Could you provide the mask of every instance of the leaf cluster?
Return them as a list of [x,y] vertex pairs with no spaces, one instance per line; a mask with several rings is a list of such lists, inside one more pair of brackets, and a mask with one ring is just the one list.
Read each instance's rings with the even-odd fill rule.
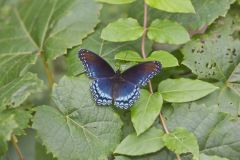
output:
[[[21,159],[22,155],[25,159],[70,160],[156,160],[192,159],[197,160],[240,160],[240,99],[240,0],[116,0],[13,0],[9,1],[0,0],[0,159]],[[151,80],[153,91],[147,86],[142,88],[139,100],[128,110],[121,110],[115,107],[97,106],[92,99],[89,87],[92,80],[85,76],[83,68],[77,56],[77,51],[81,48],[85,48],[95,52],[110,63],[113,68],[118,68],[122,71],[137,63],[152,60],[161,62],[163,67],[162,72]]]

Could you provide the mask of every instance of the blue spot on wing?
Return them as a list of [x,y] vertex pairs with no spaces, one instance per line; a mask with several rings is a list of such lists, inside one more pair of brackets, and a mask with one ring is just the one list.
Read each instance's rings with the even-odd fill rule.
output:
[[90,88],[94,99],[98,105],[111,105],[113,100],[112,97],[112,81],[110,79],[104,78],[106,79],[97,79],[93,81],[91,86]]
[[134,85],[126,81],[118,81],[117,84],[117,88],[115,88],[114,103],[117,107],[124,109],[128,109],[131,105],[132,106],[134,102],[138,99],[140,95],[139,88],[137,85]]

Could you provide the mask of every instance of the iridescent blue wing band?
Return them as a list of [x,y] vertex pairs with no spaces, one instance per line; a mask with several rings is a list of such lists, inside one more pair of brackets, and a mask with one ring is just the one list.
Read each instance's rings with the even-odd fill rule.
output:
[[103,79],[97,79],[93,81],[91,87],[90,86],[91,92],[92,94],[94,99],[98,105],[111,105],[113,101],[112,96],[112,91],[113,81],[112,83],[111,79],[105,78],[101,78]]
[[138,86],[133,84],[126,81],[116,81],[115,84],[113,96],[114,100],[114,105],[115,105],[120,108],[124,109],[128,109],[131,105],[132,106],[134,102],[138,99],[140,95],[139,88]]

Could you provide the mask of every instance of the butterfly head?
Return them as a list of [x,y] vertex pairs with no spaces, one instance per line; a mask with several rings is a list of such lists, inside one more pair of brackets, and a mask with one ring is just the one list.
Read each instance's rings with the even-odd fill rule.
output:
[[114,78],[120,80],[122,80],[122,75],[120,70],[117,70],[115,73],[115,74]]
[[120,76],[121,75],[121,71],[119,70],[117,70],[116,73],[117,76]]

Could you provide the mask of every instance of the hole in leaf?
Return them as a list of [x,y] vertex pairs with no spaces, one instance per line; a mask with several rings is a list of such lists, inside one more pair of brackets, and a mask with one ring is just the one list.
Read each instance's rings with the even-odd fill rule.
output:
[[204,44],[206,42],[203,40],[201,40],[201,43]]
[[207,67],[208,69],[209,63],[206,63],[205,67],[206,65],[206,69]]

